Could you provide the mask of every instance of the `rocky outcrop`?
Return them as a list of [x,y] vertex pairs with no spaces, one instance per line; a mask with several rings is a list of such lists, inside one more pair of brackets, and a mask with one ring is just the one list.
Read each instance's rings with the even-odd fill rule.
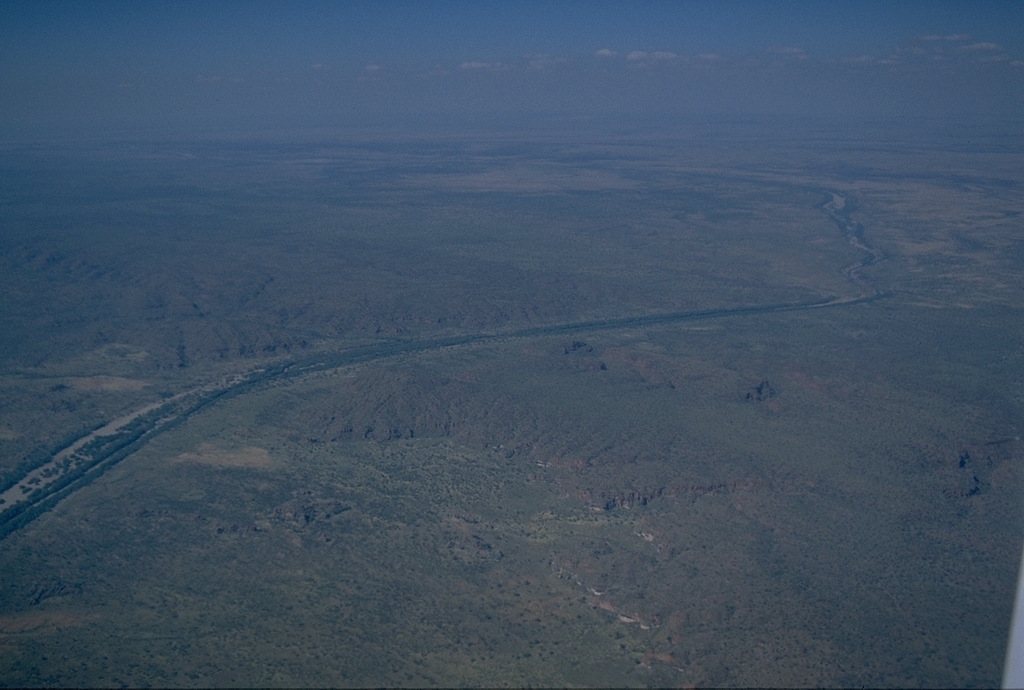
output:
[[800,489],[789,482],[771,482],[753,479],[719,482],[697,483],[673,486],[662,486],[646,490],[600,491],[588,489],[578,491],[579,498],[595,507],[606,511],[647,505],[655,499],[661,498],[713,496],[741,492],[775,491],[789,493]]
[[454,558],[466,565],[493,563],[502,559],[505,554],[477,534],[458,535],[449,540],[446,545]]
[[581,350],[586,353],[593,353],[594,348],[583,341],[575,340],[571,344],[564,347],[564,354],[567,355]]
[[973,466],[972,458],[969,451],[965,450],[959,453],[952,483],[945,490],[946,495],[956,498],[965,498],[973,496],[979,493],[981,489],[981,484]]
[[82,585],[79,583],[69,583],[57,580],[37,584],[29,596],[28,601],[29,605],[37,605],[49,598],[72,595],[80,591]]
[[753,402],[763,402],[775,397],[776,392],[767,379],[764,379],[756,386],[746,393],[745,400]]
[[340,501],[327,499],[308,501],[292,500],[278,506],[270,513],[273,519],[285,522],[300,527],[319,521],[327,521],[350,510],[352,507]]
[[604,492],[599,496],[603,501],[603,509],[607,511],[619,508],[624,508],[628,509],[637,506],[645,506],[654,499],[662,496],[666,491],[666,487],[661,487],[647,491],[638,491],[634,490],[620,493],[609,494]]

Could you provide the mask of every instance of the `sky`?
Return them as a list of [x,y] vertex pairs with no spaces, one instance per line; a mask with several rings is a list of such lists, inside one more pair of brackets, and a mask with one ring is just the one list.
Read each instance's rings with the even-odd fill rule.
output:
[[289,129],[391,121],[513,120],[534,117],[668,116],[757,117],[1024,119],[1024,2],[282,2],[6,2],[0,4],[0,138],[26,131],[67,132],[175,128],[206,130]]

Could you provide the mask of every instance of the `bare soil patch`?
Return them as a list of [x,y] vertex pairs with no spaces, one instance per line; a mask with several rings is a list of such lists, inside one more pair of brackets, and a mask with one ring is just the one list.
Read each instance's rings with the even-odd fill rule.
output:
[[11,635],[54,630],[60,630],[83,625],[85,621],[84,617],[68,613],[50,612],[44,613],[35,613],[19,614],[0,616],[0,635]]
[[144,380],[113,376],[94,376],[90,377],[71,378],[67,381],[74,389],[91,391],[96,390],[115,392],[130,392],[141,391],[149,384]]
[[220,467],[268,467],[272,464],[269,453],[264,449],[252,446],[229,450],[217,448],[210,444],[203,443],[194,452],[182,453],[172,460],[177,463],[192,463]]

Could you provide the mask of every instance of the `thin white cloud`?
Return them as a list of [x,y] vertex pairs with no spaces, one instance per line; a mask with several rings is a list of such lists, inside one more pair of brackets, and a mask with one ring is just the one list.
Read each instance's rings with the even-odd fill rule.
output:
[[979,42],[971,44],[957,47],[958,52],[995,52],[1004,50],[1001,46],[995,43],[987,42]]
[[383,69],[381,65],[377,64],[370,64],[365,67],[365,71],[373,73],[377,72]]
[[878,64],[892,64],[902,60],[909,64],[915,61],[927,61],[933,64],[943,62],[953,64],[957,62],[986,63],[1007,63],[1013,60],[1014,56],[1010,54],[998,43],[987,41],[972,41],[970,36],[963,34],[918,36],[911,44],[898,47],[895,54],[890,56],[887,61],[878,60]]
[[776,54],[800,56],[807,55],[803,48],[788,46],[786,47],[775,48],[768,51]]
[[527,61],[528,67],[533,70],[542,70],[559,65],[564,64],[568,62],[565,58],[555,57],[548,54],[536,54],[524,56]]
[[929,35],[921,36],[919,40],[928,41],[965,41],[970,40],[971,36],[964,34],[949,34],[947,35]]
[[[743,56],[730,53],[714,53],[682,54],[666,50],[647,50],[617,51],[604,47],[594,50],[590,59],[602,60],[606,58],[622,60],[633,69],[677,69],[715,70],[727,65],[780,69],[795,68],[796,64],[847,65],[849,69],[909,69],[914,65],[932,64],[938,70],[940,63],[970,62],[976,64],[1012,64],[1016,69],[1021,61],[996,43],[972,40],[965,34],[918,36],[887,54],[851,54],[826,58],[811,54],[798,45],[778,45],[767,49],[758,55]],[[539,72],[563,67],[573,60],[544,53],[524,55],[511,62],[468,60],[454,65],[453,71],[526,71]],[[376,71],[380,67],[368,66],[367,71]],[[432,75],[445,72],[439,68]]]
[[680,56],[675,53],[667,51],[655,51],[651,52],[643,51],[633,51],[626,55],[626,60],[636,66],[642,66],[660,63],[665,63],[679,60]]
[[484,70],[489,69],[493,70],[502,69],[506,66],[501,62],[490,63],[475,61],[464,61],[458,67],[463,70]]

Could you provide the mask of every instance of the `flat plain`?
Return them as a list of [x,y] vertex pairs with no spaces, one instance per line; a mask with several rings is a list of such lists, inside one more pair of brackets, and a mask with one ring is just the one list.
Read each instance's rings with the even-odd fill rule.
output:
[[[954,123],[850,129],[802,126],[766,133],[750,123],[526,129],[525,131],[352,131],[256,137],[5,144],[0,159],[6,189],[0,212],[0,468],[7,505],[0,505],[0,684],[16,686],[482,686],[991,686],[999,683],[1022,545],[1024,366],[1024,162],[1013,129],[982,131]],[[81,438],[77,456],[58,467],[53,458]]]

